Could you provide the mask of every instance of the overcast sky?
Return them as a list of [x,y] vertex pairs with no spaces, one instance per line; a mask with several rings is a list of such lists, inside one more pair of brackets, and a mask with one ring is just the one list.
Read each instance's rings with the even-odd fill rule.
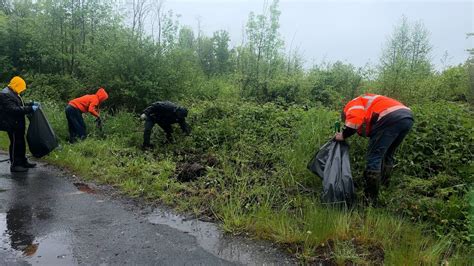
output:
[[[474,12],[474,0],[468,1],[447,0],[443,1],[437,1],[401,0],[397,1],[379,0],[331,0],[280,0],[280,32],[285,42],[286,49],[297,49],[308,65],[324,61],[334,61],[339,60],[351,63],[357,66],[363,66],[367,63],[377,64],[383,46],[394,27],[404,14],[412,22],[421,20],[431,34],[430,39],[433,46],[432,56],[433,62],[438,68],[442,68],[441,59],[446,50],[449,55],[448,63],[452,65],[464,62],[468,56],[466,49],[474,46],[474,37],[467,39],[466,32],[474,32],[473,20]],[[229,31],[233,44],[238,44],[242,39],[242,32],[251,11],[258,14],[262,12],[265,0],[165,0],[164,9],[170,9],[181,15],[180,23],[197,29],[198,17],[201,22],[201,28],[206,35],[211,35],[214,31],[222,29]]]

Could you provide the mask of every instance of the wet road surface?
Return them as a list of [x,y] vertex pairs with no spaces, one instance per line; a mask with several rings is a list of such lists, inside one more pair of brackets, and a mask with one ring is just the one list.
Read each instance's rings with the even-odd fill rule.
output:
[[[257,243],[247,239],[231,238],[223,235],[214,224],[193,219],[189,220],[163,209],[151,209],[146,211],[123,201],[106,195],[82,183],[76,183],[65,173],[40,163],[38,167],[25,174],[10,174],[8,163],[4,162],[0,164],[0,265],[120,265],[124,264],[141,265],[218,265],[245,264],[249,265],[292,264],[295,262],[268,244]],[[6,158],[5,154],[0,154],[0,160]]]

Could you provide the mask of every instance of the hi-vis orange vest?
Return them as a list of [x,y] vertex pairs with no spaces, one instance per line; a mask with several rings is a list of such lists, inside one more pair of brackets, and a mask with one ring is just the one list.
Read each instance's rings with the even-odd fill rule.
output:
[[358,134],[362,136],[369,136],[370,134],[371,128],[375,123],[388,114],[394,111],[402,109],[410,109],[399,102],[391,98],[385,96],[372,94],[367,93],[348,102],[344,108],[345,120],[345,126],[350,128],[357,129]]

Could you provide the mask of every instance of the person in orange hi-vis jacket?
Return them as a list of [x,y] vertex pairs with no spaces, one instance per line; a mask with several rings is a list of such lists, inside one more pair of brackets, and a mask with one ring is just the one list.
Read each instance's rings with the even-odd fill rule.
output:
[[108,99],[108,95],[104,88],[99,88],[95,94],[85,95],[81,97],[73,99],[68,104],[65,110],[66,116],[68,122],[69,136],[69,142],[73,144],[76,140],[78,138],[82,140],[86,138],[86,126],[81,113],[89,112],[96,117],[96,123],[101,127],[101,120],[98,108],[101,103]]
[[348,102],[345,106],[341,115],[344,122],[345,126],[342,132],[336,133],[335,138],[338,141],[343,141],[357,132],[361,136],[370,137],[366,159],[367,161],[364,174],[365,184],[364,192],[369,202],[376,204],[379,190],[380,184],[387,185],[394,165],[394,155],[395,151],[412,128],[414,122],[412,113],[410,109],[398,101],[385,96],[367,93],[356,98]]

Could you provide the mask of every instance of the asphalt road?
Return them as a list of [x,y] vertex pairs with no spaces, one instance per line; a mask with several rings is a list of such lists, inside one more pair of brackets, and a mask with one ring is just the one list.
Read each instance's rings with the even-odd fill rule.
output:
[[[214,224],[185,218],[160,208],[139,207],[124,200],[108,195],[91,185],[77,183],[66,173],[40,163],[38,167],[25,174],[10,174],[8,162],[2,162],[0,166],[0,265],[121,265],[125,264],[138,265],[220,265],[243,264],[253,265],[272,264],[291,264],[295,262],[267,243],[259,243],[242,238],[225,237]],[[6,159],[6,155],[0,155],[0,159]]]

